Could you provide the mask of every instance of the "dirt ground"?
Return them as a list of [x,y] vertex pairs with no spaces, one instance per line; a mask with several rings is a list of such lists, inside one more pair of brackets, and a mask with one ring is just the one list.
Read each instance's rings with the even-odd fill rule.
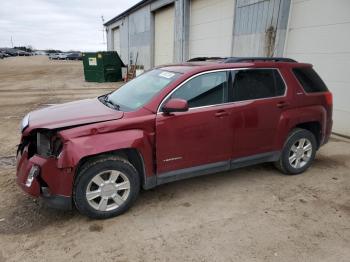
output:
[[45,57],[23,57],[0,60],[0,261],[208,261],[350,261],[350,142],[334,136],[329,143],[319,151],[314,166],[301,176],[283,176],[269,164],[259,165],[234,171],[186,180],[161,186],[153,190],[141,192],[139,199],[134,206],[124,215],[104,221],[94,221],[79,215],[76,211],[62,212],[47,208],[40,201],[27,196],[15,185],[14,155],[19,138],[19,122],[26,112],[44,105],[97,96],[121,85],[116,83],[100,84],[83,82],[82,62],[50,61]]

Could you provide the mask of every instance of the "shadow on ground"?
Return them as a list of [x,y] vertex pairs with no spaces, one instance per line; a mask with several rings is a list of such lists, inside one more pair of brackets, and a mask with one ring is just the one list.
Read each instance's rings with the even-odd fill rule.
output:
[[[213,185],[217,188],[230,184],[238,183],[243,184],[249,183],[259,184],[269,177],[274,177],[281,174],[269,163],[264,164],[211,175],[184,180],[160,186],[154,189],[146,191],[142,191],[134,209],[129,212],[141,213],[155,205],[163,204],[165,205],[177,198],[177,194],[187,194],[194,189],[193,187],[205,189],[206,188],[210,189]],[[76,210],[66,211],[56,210],[48,207],[39,199],[34,199],[22,193],[21,194],[19,188],[12,205],[6,210],[2,210],[0,226],[0,234],[14,234],[31,233],[42,230],[48,226],[63,227],[69,221],[82,218]],[[349,155],[339,155],[325,156],[321,155],[316,158],[312,168],[315,169],[326,169],[340,167],[338,166],[346,167]],[[179,205],[186,207],[191,207],[190,201],[185,201]],[[100,229],[92,227],[90,231],[100,231]],[[349,207],[346,205],[341,208],[348,210]],[[5,163],[12,165],[12,160],[11,163]]]

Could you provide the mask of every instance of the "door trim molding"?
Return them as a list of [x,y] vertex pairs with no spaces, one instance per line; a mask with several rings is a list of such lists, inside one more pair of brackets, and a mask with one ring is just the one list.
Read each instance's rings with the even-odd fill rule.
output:
[[161,173],[157,177],[156,181],[156,185],[159,185],[167,183],[194,177],[216,173],[221,172],[227,171],[249,166],[267,162],[272,162],[276,161],[280,158],[281,152],[279,151],[273,151],[271,152],[263,153],[245,157],[212,163],[198,166],[192,167]]
[[157,178],[157,185],[158,185],[175,181],[194,177],[208,174],[220,172],[229,170],[230,168],[230,161],[220,161],[222,162],[217,162],[198,166],[181,169],[163,173],[158,175]]

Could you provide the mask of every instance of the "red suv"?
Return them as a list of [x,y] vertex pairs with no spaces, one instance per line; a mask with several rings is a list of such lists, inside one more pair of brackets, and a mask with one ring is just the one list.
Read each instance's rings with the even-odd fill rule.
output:
[[93,218],[108,218],[125,212],[135,201],[141,188],[149,189],[162,184],[182,179],[224,171],[265,162],[272,162],[285,174],[299,174],[310,166],[318,149],[328,141],[332,126],[332,95],[310,64],[301,63],[285,58],[229,58],[212,60],[200,58],[181,64],[162,66],[145,73],[113,92],[94,99],[83,100],[49,107],[31,112],[22,120],[22,137],[17,153],[17,183],[29,194],[36,197],[40,196],[53,206],[66,209],[74,206],[83,214]]

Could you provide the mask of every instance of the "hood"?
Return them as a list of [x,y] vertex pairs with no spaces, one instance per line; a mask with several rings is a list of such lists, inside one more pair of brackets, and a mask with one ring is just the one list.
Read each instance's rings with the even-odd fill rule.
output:
[[103,104],[96,98],[94,99],[87,99],[51,106],[45,108],[30,112],[29,117],[29,125],[28,129],[32,130],[38,128],[42,128],[53,129],[99,122],[119,119],[123,117],[123,111],[117,111],[108,107]]

